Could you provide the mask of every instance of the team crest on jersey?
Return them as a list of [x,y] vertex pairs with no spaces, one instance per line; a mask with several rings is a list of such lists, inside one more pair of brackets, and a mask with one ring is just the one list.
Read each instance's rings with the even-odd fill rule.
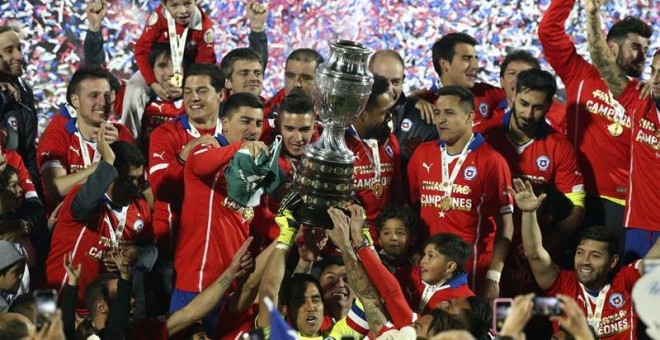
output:
[[17,131],[18,129],[18,122],[16,117],[12,116],[10,116],[7,120],[8,125],[14,130]]
[[158,20],[158,16],[156,12],[152,13],[148,20],[148,25],[151,26],[155,25],[156,24]]
[[615,308],[620,308],[625,302],[625,301],[622,294],[618,292],[614,292],[616,293],[611,294],[609,298],[609,302],[612,307]]
[[479,112],[480,113],[482,117],[487,117],[489,111],[489,107],[487,103],[483,102],[481,102],[478,108]]
[[413,125],[412,121],[410,119],[406,118],[402,121],[401,126],[401,130],[405,132],[409,132],[411,129]]
[[142,219],[137,219],[134,224],[134,229],[137,233],[141,232],[144,226],[144,223]]
[[550,165],[550,160],[548,156],[542,155],[537,158],[536,161],[537,168],[542,171],[547,171]]
[[208,44],[212,43],[214,40],[214,34],[213,29],[208,29],[204,34],[204,41]]
[[464,179],[469,181],[474,179],[477,175],[477,171],[476,167],[472,166],[468,166],[463,172],[463,175]]
[[388,156],[393,157],[393,150],[391,146],[390,145],[386,145],[385,148],[385,152],[386,152]]

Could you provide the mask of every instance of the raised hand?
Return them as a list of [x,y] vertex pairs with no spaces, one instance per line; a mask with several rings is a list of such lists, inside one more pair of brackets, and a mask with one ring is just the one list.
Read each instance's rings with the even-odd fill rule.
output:
[[122,248],[118,247],[113,247],[110,251],[110,258],[113,262],[115,266],[118,270],[122,279],[128,281],[130,278],[130,269],[131,271],[130,261],[126,255],[126,252]]
[[517,178],[513,180],[513,184],[514,188],[508,188],[508,191],[513,194],[517,205],[520,210],[524,212],[529,212],[536,211],[540,206],[542,202],[546,197],[546,194],[542,194],[538,197],[534,194],[532,186],[530,182],[526,180],[525,184],[521,179]]
[[334,244],[342,250],[350,248],[350,238],[349,234],[350,230],[350,223],[351,221],[347,215],[341,210],[334,207],[330,207],[327,211],[333,223],[334,228],[327,230],[327,234],[330,238]]
[[103,123],[97,132],[97,148],[103,160],[112,165],[115,159],[115,155],[105,137],[107,129],[107,124]]
[[602,4],[602,0],[585,0],[585,9],[588,14],[596,14],[599,10]]
[[63,256],[63,265],[66,271],[68,280],[68,286],[77,286],[77,283],[81,275],[82,269],[82,264],[78,262],[78,265],[74,267],[73,264],[73,257],[71,251]]
[[265,23],[267,18],[268,12],[266,6],[262,4],[255,0],[250,0],[246,6],[247,16],[250,21],[250,28],[252,31],[259,32],[263,31],[265,28]]
[[234,279],[241,277],[250,273],[254,270],[254,259],[249,251],[249,247],[254,237],[249,237],[241,246],[234,256],[233,255],[232,261],[228,269],[232,275]]
[[102,0],[88,3],[85,12],[87,16],[88,25],[90,31],[94,32],[98,32],[101,28],[101,22],[106,17],[110,4],[106,0]]

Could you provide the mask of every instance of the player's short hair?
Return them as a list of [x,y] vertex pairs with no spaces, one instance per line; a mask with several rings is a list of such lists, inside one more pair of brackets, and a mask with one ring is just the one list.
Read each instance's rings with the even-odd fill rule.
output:
[[66,98],[68,103],[71,104],[71,98],[73,94],[77,94],[79,90],[81,82],[88,79],[105,79],[110,86],[112,77],[108,70],[101,66],[97,65],[90,65],[88,66],[84,66],[78,69],[73,75],[67,87]]
[[582,244],[585,240],[591,240],[606,243],[606,250],[609,256],[611,257],[618,254],[619,246],[619,242],[615,234],[605,226],[593,226],[583,231],[578,240],[578,245]]
[[279,292],[279,297],[282,304],[288,307],[287,312],[290,321],[292,319],[292,326],[297,329],[295,322],[299,307],[304,303],[304,295],[308,284],[313,284],[318,290],[322,302],[323,296],[323,291],[319,280],[310,274],[302,273],[295,273],[288,280],[284,280],[281,288]]
[[557,90],[557,86],[555,78],[553,75],[546,71],[532,68],[521,72],[517,75],[516,92],[519,93],[528,90],[544,92],[546,96],[545,100],[546,104],[551,102]]
[[466,298],[466,299],[470,306],[470,308],[462,311],[461,316],[465,323],[468,331],[477,339],[484,339],[488,336],[492,323],[492,312],[493,314],[492,306],[480,297],[476,296],[471,296]]
[[12,165],[7,165],[5,169],[1,171],[0,172],[0,192],[4,192],[7,189],[9,181],[12,175],[18,175],[18,170],[11,166]]
[[660,55],[660,48],[659,48],[655,51],[654,56],[654,57]]
[[151,50],[148,57],[149,65],[150,63],[151,68],[154,68],[157,60],[159,56],[164,55],[165,55],[166,58],[171,59],[171,50],[169,44],[163,43],[155,43],[153,44],[152,45]]
[[117,276],[111,275],[101,275],[96,279],[89,284],[85,289],[84,296],[84,304],[89,312],[90,319],[96,317],[96,305],[98,301],[102,301],[111,304],[111,300],[108,288],[108,282],[113,279],[117,279]]
[[250,61],[258,61],[260,64],[263,71],[264,65],[260,55],[254,50],[250,48],[236,48],[227,53],[223,58],[220,64],[223,73],[226,79],[230,79],[234,70],[233,67],[235,62],[239,60]]
[[302,90],[296,88],[292,90],[289,94],[285,96],[281,103],[279,107],[280,114],[285,112],[291,114],[307,114],[314,113],[314,104],[311,98],[305,94]]
[[220,92],[224,89],[225,83],[225,78],[223,73],[219,67],[215,64],[201,63],[190,65],[186,70],[184,75],[183,84],[185,84],[187,78],[191,76],[205,76],[209,77],[210,83],[212,87],[217,91],[215,92]]
[[436,93],[438,97],[447,96],[455,96],[459,98],[459,105],[463,108],[466,113],[473,112],[475,108],[474,105],[474,97],[473,93],[469,90],[461,87],[455,86],[443,86]]
[[384,226],[385,222],[391,219],[398,219],[402,221],[405,227],[408,231],[410,235],[415,235],[417,232],[419,224],[419,219],[413,210],[413,209],[407,206],[395,205],[388,205],[381,211],[377,218],[375,222],[376,228],[379,234]]
[[330,266],[335,265],[340,267],[344,267],[346,265],[345,264],[341,256],[324,256],[324,257],[320,263],[319,270],[320,268],[319,275],[319,276]]
[[651,38],[653,33],[653,29],[648,24],[641,20],[635,17],[631,16],[627,16],[627,17],[613,25],[608,32],[606,40],[609,42],[615,40],[619,45],[623,43],[624,39],[627,37],[628,33],[631,33],[639,35],[647,39]]
[[399,53],[395,51],[390,49],[385,49],[387,50],[380,50],[375,52],[370,58],[368,68],[372,69],[373,65],[377,59],[377,58],[382,57],[391,57],[396,59],[401,65],[404,70],[405,70],[405,63],[403,59]]
[[288,65],[289,61],[294,60],[305,62],[315,62],[317,67],[324,62],[324,58],[316,50],[309,48],[300,48],[291,52],[287,58],[285,66]]
[[255,95],[251,93],[236,93],[231,95],[223,105],[222,116],[231,119],[234,113],[240,110],[241,107],[247,107],[264,110],[263,104],[259,98]]
[[366,110],[374,109],[378,104],[378,97],[387,92],[389,88],[389,83],[388,79],[382,76],[378,75],[374,75],[374,82],[372,86],[371,91],[365,109]]
[[424,247],[425,248],[429,245],[433,245],[437,251],[446,256],[451,261],[455,262],[457,267],[455,273],[459,273],[464,270],[464,266],[471,254],[470,248],[468,244],[455,234],[447,233],[437,233],[433,235],[425,242]]
[[515,50],[508,53],[502,62],[500,66],[500,77],[503,78],[505,74],[506,70],[508,66],[511,62],[522,62],[527,64],[531,67],[535,69],[541,69],[540,63],[539,63],[538,59],[533,56],[529,51],[523,50]]
[[145,159],[143,154],[137,146],[132,143],[124,141],[118,140],[113,143],[110,146],[116,157],[113,165],[117,170],[120,175],[128,173],[130,167],[137,167],[145,165]]
[[9,31],[13,31],[18,34],[20,34],[21,33],[20,28],[16,27],[18,26],[7,25],[3,25],[1,26],[0,27],[0,34],[2,34]]
[[428,336],[432,336],[440,333],[444,331],[453,330],[461,330],[465,328],[463,324],[456,316],[449,313],[441,309],[437,308],[433,308],[429,314],[432,318],[428,328]]
[[463,43],[473,46],[478,45],[478,42],[471,36],[465,33],[459,32],[455,32],[446,35],[435,42],[432,47],[432,60],[435,71],[440,76],[443,74],[440,66],[440,59],[443,59],[451,63],[456,52],[455,49],[456,45]]

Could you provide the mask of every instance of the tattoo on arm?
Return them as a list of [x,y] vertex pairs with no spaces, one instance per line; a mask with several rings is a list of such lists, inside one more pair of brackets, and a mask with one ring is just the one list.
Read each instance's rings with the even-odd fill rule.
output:
[[232,280],[229,275],[223,275],[221,279],[220,279],[218,283],[221,287],[226,288],[227,288],[231,285],[232,281]]
[[589,15],[587,21],[588,45],[592,61],[615,98],[621,94],[629,81],[626,75],[616,62],[610,52],[605,38],[600,29],[600,19],[598,14],[594,15]]

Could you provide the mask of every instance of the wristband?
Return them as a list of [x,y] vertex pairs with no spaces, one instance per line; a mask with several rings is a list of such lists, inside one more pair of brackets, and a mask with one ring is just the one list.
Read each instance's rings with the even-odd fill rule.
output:
[[486,279],[499,283],[500,281],[501,276],[501,272],[499,272],[495,270],[488,270],[485,276]]
[[356,254],[361,250],[370,246],[371,246],[371,243],[367,240],[363,240],[362,243],[359,244],[354,246],[353,249]]
[[290,246],[287,244],[281,242],[277,242],[276,246],[274,247],[277,249],[281,249],[287,251],[290,249]]

